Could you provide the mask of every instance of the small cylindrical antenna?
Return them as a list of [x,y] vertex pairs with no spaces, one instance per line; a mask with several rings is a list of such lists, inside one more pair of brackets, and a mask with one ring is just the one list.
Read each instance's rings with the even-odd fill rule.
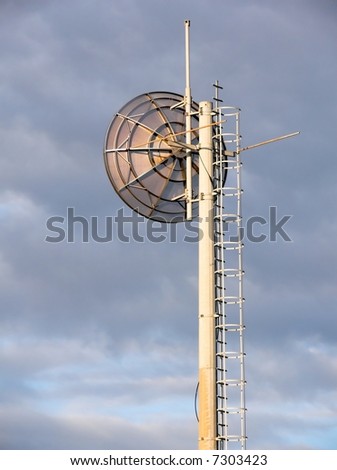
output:
[[[190,20],[185,20],[185,75],[186,79],[185,90],[185,95],[184,99],[185,103],[185,116],[186,134],[185,141],[187,145],[191,145],[192,141],[191,126],[191,113],[192,101],[190,81]],[[186,150],[186,186],[185,190],[186,202],[186,220],[192,220],[192,157],[191,150]]]
[[185,73],[186,83],[186,88],[185,92],[187,97],[188,91],[190,96],[191,95],[190,82],[190,20],[185,20],[185,69],[186,75]]
[[240,152],[256,148],[267,144],[272,143],[289,138],[295,136],[299,135],[301,133],[298,131],[292,133],[284,135],[278,137],[263,141],[259,143],[248,146],[240,149]]

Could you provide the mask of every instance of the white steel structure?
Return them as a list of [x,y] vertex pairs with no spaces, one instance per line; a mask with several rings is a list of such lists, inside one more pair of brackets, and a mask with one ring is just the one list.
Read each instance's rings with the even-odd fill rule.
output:
[[[239,109],[230,107],[214,107],[208,102],[201,102],[200,106],[199,157],[199,225],[201,236],[199,243],[199,449],[246,449],[246,424],[244,351],[243,282],[241,224],[241,178]],[[218,95],[215,100],[215,106],[220,102]],[[217,83],[216,90],[220,88]]]
[[[214,210],[214,245],[215,311],[216,361],[217,431],[217,449],[246,449],[245,366],[244,361],[245,355],[244,348],[243,281],[242,248],[243,250],[242,232],[241,193],[240,128],[240,109],[230,107],[219,107],[217,111],[218,115],[217,121],[225,120],[224,125],[220,124],[217,128],[214,155],[214,174],[213,178],[215,195]],[[226,176],[225,186],[223,183]]]
[[153,92],[138,96],[125,105],[115,116],[108,129],[105,141],[104,156],[107,173],[114,188],[123,200],[138,213],[152,219],[168,223],[181,222],[199,216],[199,320],[199,449],[221,450],[246,448],[246,427],[244,326],[243,270],[242,261],[241,164],[240,155],[245,150],[296,135],[295,133],[273,139],[245,148],[240,148],[240,108],[222,106],[219,96],[220,85],[215,83],[216,94],[214,102],[203,101],[198,104],[192,101],[190,82],[189,49],[189,33],[190,21],[185,21],[186,68],[185,96],[167,92]]

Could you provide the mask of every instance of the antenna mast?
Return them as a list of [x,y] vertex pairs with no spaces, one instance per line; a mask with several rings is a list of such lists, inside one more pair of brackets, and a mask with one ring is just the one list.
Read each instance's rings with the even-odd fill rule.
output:
[[[190,79],[190,21],[185,19],[185,76],[186,80],[185,87],[185,94],[184,98],[186,122],[186,134],[185,141],[187,146],[191,145],[192,141],[191,124],[191,109],[192,101]],[[185,190],[186,206],[186,220],[188,221],[192,219],[192,200],[193,196],[192,191],[192,159],[191,150],[187,148],[186,155],[186,186]]]
[[[240,108],[222,105],[217,92],[222,88],[216,81],[216,94],[213,105],[211,101],[203,101],[198,104],[192,101],[190,79],[190,20],[185,20],[185,50],[186,72],[185,95],[167,92],[153,92],[140,95],[129,102],[116,114],[109,127],[105,138],[104,159],[107,172],[112,185],[123,201],[140,214],[150,219],[168,223],[192,220],[199,207],[199,234],[198,245],[199,269],[199,448],[211,450],[246,449],[245,363],[244,340],[243,291],[241,190],[241,152],[294,136],[297,132],[270,139],[244,148],[240,148]],[[199,184],[195,181],[199,171]]]
[[212,102],[204,101],[199,104],[200,129],[199,134],[199,238],[198,242],[199,262],[199,449],[208,450],[217,449],[216,440],[217,425],[216,420],[216,396],[215,315],[214,259],[213,200],[213,144],[212,137],[213,133],[212,126]]

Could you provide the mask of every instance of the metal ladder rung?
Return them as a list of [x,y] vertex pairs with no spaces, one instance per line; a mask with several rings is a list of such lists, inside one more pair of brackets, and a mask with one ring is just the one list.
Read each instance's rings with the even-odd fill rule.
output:
[[[230,278],[242,276],[244,273],[244,271],[236,268],[222,268],[215,270],[215,274],[223,275],[226,277]],[[216,261],[221,261],[216,259]]]
[[[226,223],[235,223],[242,220],[242,216],[239,214],[232,213],[232,214],[227,213],[225,214],[215,215],[214,219],[221,219]],[[229,218],[228,219],[228,220],[225,219]]]
[[244,439],[246,439],[246,437],[243,437],[239,435],[227,435],[226,437],[218,436],[216,439],[220,441],[235,442],[240,442]]
[[245,326],[243,325],[237,324],[239,325],[231,324],[233,325],[227,324],[229,325],[223,324],[219,324],[221,325],[216,325],[217,330],[218,329],[221,329],[227,332],[242,332],[245,328]]
[[241,359],[246,355],[243,353],[231,351],[224,351],[222,352],[218,352],[217,351],[216,356],[221,357],[225,359]]
[[243,304],[245,299],[243,298],[232,296],[220,296],[215,299],[215,300],[224,302],[225,304],[232,305],[239,305]]
[[223,250],[231,251],[238,250],[244,246],[243,243],[240,243],[236,241],[229,241],[227,242],[215,242],[215,247],[220,247],[220,245]]
[[239,408],[223,408],[219,408],[216,410],[225,414],[243,414],[246,410],[247,409]]

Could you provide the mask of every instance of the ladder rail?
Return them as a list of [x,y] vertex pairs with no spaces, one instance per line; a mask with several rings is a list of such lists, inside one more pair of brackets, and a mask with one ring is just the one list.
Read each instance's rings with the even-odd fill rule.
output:
[[[213,137],[214,143],[214,183],[214,242],[215,316],[216,360],[217,446],[218,450],[239,449],[246,449],[246,411],[245,390],[246,382],[245,377],[244,324],[243,269],[242,256],[243,244],[241,238],[242,229],[241,202],[242,191],[241,186],[240,133],[240,109],[233,107],[222,107],[217,88],[215,102],[218,123]],[[228,157],[227,146],[231,148],[233,157]],[[229,181],[228,186],[223,184],[225,175]],[[226,132],[222,129],[225,120]],[[232,125],[232,129],[227,129],[228,124]],[[234,230],[234,234],[228,234]]]

